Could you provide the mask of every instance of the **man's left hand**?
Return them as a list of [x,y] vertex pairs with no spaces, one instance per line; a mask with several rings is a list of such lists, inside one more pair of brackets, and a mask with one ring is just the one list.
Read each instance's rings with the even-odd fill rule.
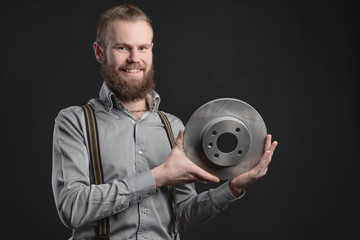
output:
[[268,134],[265,141],[264,152],[264,153],[261,159],[257,165],[251,170],[240,175],[236,177],[230,181],[229,188],[231,192],[234,196],[239,196],[245,189],[247,187],[266,174],[268,167],[269,163],[271,162],[272,156],[278,143],[277,141],[271,142],[273,137],[269,134]]

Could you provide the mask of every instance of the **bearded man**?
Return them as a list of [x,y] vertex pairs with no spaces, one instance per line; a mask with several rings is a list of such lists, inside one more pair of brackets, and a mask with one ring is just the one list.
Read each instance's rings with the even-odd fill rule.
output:
[[[90,153],[86,119],[83,108],[76,106],[61,110],[55,121],[53,145],[53,163],[52,184],[56,205],[60,218],[65,225],[74,230],[71,239],[169,239],[177,237],[177,232],[185,231],[188,227],[206,220],[214,216],[242,197],[246,187],[264,175],[278,142],[272,142],[270,134],[266,139],[264,154],[255,168],[213,189],[197,194],[193,182],[219,182],[218,178],[199,168],[186,157],[182,150],[183,134],[184,127],[181,121],[173,115],[165,113],[174,133],[178,134],[175,147],[171,148],[164,125],[159,116],[160,97],[154,90],[152,49],[153,45],[153,30],[149,19],[143,11],[131,5],[122,5],[110,9],[101,16],[98,24],[96,41],[93,46],[97,61],[101,63],[101,74],[104,80],[99,97],[88,102],[95,114],[103,178],[103,182],[97,185],[93,183],[94,177],[91,170]],[[100,222],[107,219],[103,233],[99,228]],[[169,186],[175,186],[176,199],[173,206],[174,197]],[[177,209],[175,217],[173,213],[173,209]],[[174,226],[175,219],[179,225]]]

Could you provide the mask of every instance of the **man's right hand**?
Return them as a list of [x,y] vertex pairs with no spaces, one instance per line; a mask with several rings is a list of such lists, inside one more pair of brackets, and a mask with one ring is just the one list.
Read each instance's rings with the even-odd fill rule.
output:
[[184,134],[183,131],[180,131],[176,140],[176,146],[172,150],[163,163],[157,167],[151,170],[155,180],[157,187],[168,185],[176,186],[191,183],[196,181],[201,183],[214,182],[219,182],[219,178],[205,171],[192,162],[190,159],[188,159],[182,150]]

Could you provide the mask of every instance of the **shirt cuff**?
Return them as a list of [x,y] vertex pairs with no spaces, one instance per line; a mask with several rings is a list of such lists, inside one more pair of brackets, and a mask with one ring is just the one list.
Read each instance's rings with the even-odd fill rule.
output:
[[150,170],[144,172],[135,174],[126,178],[126,182],[127,182],[131,192],[131,201],[132,205],[137,203],[143,199],[148,197],[152,194],[156,192],[156,184],[152,174]]
[[234,196],[231,192],[229,188],[229,181],[226,181],[226,182],[215,189],[212,190],[212,198],[214,203],[218,209],[222,209],[225,207],[226,207],[233,202],[241,198],[245,195],[245,189],[243,192],[239,197]]
[[228,187],[229,194],[230,193],[232,195],[234,199],[232,200],[236,200],[242,198],[245,194],[246,193],[245,189],[240,193],[238,197],[234,196],[229,189]]

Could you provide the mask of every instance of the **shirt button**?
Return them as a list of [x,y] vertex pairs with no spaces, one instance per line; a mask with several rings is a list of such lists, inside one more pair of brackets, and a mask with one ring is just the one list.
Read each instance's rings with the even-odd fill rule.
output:
[[138,152],[141,156],[143,152],[142,151],[142,150],[139,150]]

